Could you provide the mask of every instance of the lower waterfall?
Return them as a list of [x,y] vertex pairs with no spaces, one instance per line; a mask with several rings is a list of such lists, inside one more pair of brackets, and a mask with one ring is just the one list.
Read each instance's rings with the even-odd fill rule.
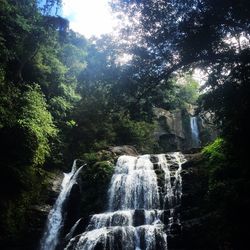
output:
[[73,164],[71,172],[67,173],[64,173],[64,177],[61,186],[61,191],[54,205],[49,214],[43,236],[40,243],[40,250],[53,250],[57,247],[61,230],[63,225],[63,206],[66,200],[66,199],[70,192],[72,187],[76,182],[78,175],[83,167],[82,165],[79,169],[77,169],[76,164],[77,160],[75,160]]
[[167,235],[173,228],[180,227],[180,223],[177,208],[180,204],[182,189],[181,166],[185,161],[184,157],[180,152],[156,155],[129,156],[125,155],[119,157],[117,162],[108,193],[108,212],[93,215],[90,220],[85,232],[76,236],[70,240],[65,248],[67,250],[109,250],[164,250],[168,249]]

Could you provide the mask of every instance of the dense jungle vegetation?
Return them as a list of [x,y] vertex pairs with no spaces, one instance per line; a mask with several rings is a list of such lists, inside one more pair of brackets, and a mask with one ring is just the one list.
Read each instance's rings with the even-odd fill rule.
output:
[[[48,172],[54,169],[67,170],[73,159],[101,150],[113,145],[131,144],[135,146],[139,152],[161,152],[152,132],[155,126],[152,107],[160,107],[170,110],[184,107],[189,104],[199,104],[199,113],[210,112],[220,132],[220,137],[212,144],[204,148],[202,152],[206,160],[206,173],[209,179],[209,189],[207,193],[207,211],[216,213],[214,220],[218,227],[214,229],[216,237],[210,239],[225,249],[243,249],[248,239],[250,174],[248,156],[250,136],[249,122],[250,100],[250,52],[249,48],[250,36],[250,3],[246,0],[233,1],[229,0],[211,1],[207,0],[147,1],[132,0],[128,1],[113,1],[113,8],[121,20],[128,18],[130,23],[120,28],[118,36],[114,37],[108,35],[88,40],[81,35],[69,29],[69,21],[59,16],[50,14],[54,8],[60,8],[60,1],[54,0],[45,1],[43,7],[35,0],[0,0],[0,128],[1,160],[0,195],[0,241],[20,239],[27,217],[27,210],[34,202],[39,202],[41,190],[45,189]],[[198,87],[191,77],[194,68],[200,68],[208,78],[198,99]],[[124,54],[132,55],[132,59],[125,64],[118,60]],[[182,76],[187,84],[178,84],[178,80]]]

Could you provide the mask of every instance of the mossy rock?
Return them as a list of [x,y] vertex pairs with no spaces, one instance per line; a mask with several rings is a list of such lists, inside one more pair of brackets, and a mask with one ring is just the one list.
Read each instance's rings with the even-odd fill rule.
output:
[[80,158],[84,160],[88,165],[91,165],[101,160],[101,159],[100,155],[96,152],[92,152],[88,153],[84,153]]
[[92,167],[95,172],[95,175],[98,175],[98,178],[108,178],[110,180],[111,177],[113,173],[114,169],[114,164],[113,166],[112,162],[108,161],[99,161],[101,162],[96,162]]
[[113,163],[114,163],[116,157],[114,153],[110,151],[106,150],[102,150],[98,152],[97,153],[101,161],[109,161]]
[[106,150],[100,150],[102,151],[95,152],[85,153],[81,156],[79,157],[88,164],[91,165],[95,164],[96,162],[100,162],[107,161],[112,162],[112,165],[115,162],[116,156],[113,152]]

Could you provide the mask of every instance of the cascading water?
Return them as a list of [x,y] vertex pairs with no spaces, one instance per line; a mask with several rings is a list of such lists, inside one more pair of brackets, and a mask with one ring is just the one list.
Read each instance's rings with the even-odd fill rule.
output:
[[199,132],[198,124],[197,119],[197,117],[195,116],[191,117],[190,118],[190,125],[191,129],[192,141],[192,145],[195,149],[196,148],[200,147]]
[[63,225],[63,206],[66,199],[70,192],[72,187],[76,182],[78,175],[80,172],[83,166],[82,166],[78,169],[77,170],[76,164],[77,160],[74,160],[74,161],[71,172],[69,173],[64,173],[64,177],[61,186],[61,191],[55,203],[48,216],[48,217],[45,230],[42,238],[40,244],[40,250],[54,250],[58,244],[59,237],[60,235],[60,231]]
[[151,155],[144,155],[136,157],[132,156],[120,156],[116,165],[114,174],[111,180],[109,191],[109,208],[107,212],[102,214],[96,214],[92,216],[85,232],[71,239],[65,249],[68,250],[95,250],[99,249],[112,250],[167,250],[167,233],[171,231],[171,225],[180,223],[178,216],[175,209],[180,203],[182,192],[181,165],[185,160],[183,154],[178,153],[173,153],[150,156]]

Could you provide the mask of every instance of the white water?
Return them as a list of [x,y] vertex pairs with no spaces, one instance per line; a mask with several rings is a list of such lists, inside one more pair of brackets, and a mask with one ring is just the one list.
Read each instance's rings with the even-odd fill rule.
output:
[[196,148],[200,147],[199,131],[198,125],[197,118],[195,115],[194,117],[190,117],[190,123],[191,129],[192,141],[193,147]]
[[63,205],[67,197],[70,192],[72,187],[76,182],[77,177],[81,170],[83,166],[81,167],[77,170],[76,165],[76,161],[78,160],[75,160],[73,164],[71,172],[67,173],[64,173],[64,177],[61,186],[61,191],[55,203],[48,216],[48,217],[45,230],[42,238],[40,244],[40,250],[54,250],[58,244],[59,237],[61,228],[62,228],[63,224]]
[[[154,165],[150,159],[150,155],[143,155],[138,157],[130,156],[122,156],[118,159],[113,177],[112,177],[108,194],[109,196],[109,208],[106,213],[96,214],[92,216],[85,232],[70,240],[65,250],[70,250],[74,249],[81,250],[107,249],[114,250],[167,250],[167,232],[164,222],[165,211],[169,211],[169,227],[174,223],[180,223],[178,216],[175,215],[175,207],[179,205],[182,193],[181,164],[185,161],[184,156],[180,153],[171,153],[166,155],[162,154],[153,156],[157,159],[158,163]],[[156,165],[163,175],[165,182],[161,192],[155,169]]]
[[153,164],[150,160],[150,155],[144,155],[137,158],[129,156],[123,156],[119,158],[116,166],[115,173],[112,178],[111,183],[109,201],[109,210],[112,211],[118,210],[137,209],[157,209],[159,206],[159,195],[157,181],[157,177],[153,168]]

